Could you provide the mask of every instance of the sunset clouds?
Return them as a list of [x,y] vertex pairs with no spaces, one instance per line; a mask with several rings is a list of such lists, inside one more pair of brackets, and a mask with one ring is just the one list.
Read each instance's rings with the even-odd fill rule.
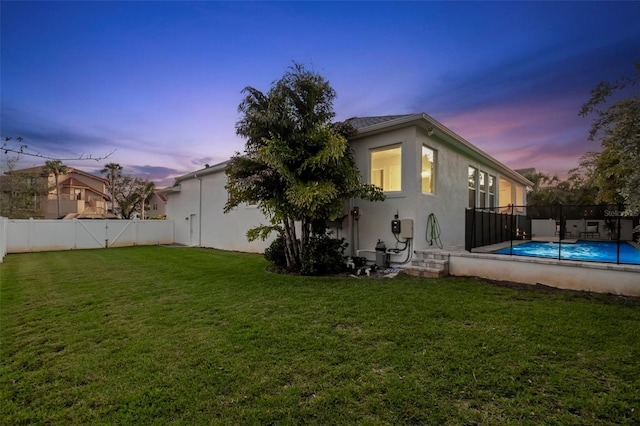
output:
[[[243,148],[243,141],[234,134],[242,88],[249,85],[265,91],[295,60],[327,77],[337,92],[336,120],[357,116],[426,112],[501,161],[514,168],[532,167],[561,174],[574,167],[581,154],[599,148],[586,140],[591,119],[576,115],[592,89],[600,80],[611,80],[631,72],[633,60],[640,60],[639,2],[506,3],[358,2],[323,3],[111,2],[2,2],[2,83],[1,136],[22,136],[33,150],[61,157],[86,153],[97,156],[116,150],[109,161],[120,162],[128,172],[155,179],[159,184],[169,184],[173,176],[222,161]],[[90,162],[74,165],[91,170],[101,167]]]

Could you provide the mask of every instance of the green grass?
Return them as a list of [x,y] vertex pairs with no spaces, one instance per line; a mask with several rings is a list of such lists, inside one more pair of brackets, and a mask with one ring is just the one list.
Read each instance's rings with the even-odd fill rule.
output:
[[308,423],[335,424],[636,424],[640,423],[640,302],[632,299],[572,292],[544,292],[502,287],[471,279],[426,280],[400,276],[391,280],[284,276],[267,272],[261,256],[202,249],[150,247],[8,255],[0,267],[1,375],[0,421],[4,424],[285,424]]

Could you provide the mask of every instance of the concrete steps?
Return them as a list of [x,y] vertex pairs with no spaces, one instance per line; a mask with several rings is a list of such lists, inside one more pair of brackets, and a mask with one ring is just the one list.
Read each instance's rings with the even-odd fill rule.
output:
[[404,272],[408,275],[425,278],[441,278],[449,275],[449,253],[438,250],[414,250],[414,255],[410,266],[406,267]]

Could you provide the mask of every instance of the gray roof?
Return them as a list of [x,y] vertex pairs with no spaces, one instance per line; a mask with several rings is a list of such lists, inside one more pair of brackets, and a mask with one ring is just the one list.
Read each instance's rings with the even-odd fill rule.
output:
[[360,117],[353,117],[346,120],[358,130],[364,128],[374,125],[401,118],[406,117],[413,115],[414,114],[406,114],[404,115],[392,115],[382,116]]

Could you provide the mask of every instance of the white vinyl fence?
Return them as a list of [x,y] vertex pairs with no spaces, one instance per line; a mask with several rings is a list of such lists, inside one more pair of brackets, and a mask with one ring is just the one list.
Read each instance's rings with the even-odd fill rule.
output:
[[0,223],[0,254],[7,253],[104,248],[143,245],[170,244],[174,242],[174,220],[55,220],[11,219],[1,218]]
[[7,251],[7,235],[8,219],[4,217],[0,217],[0,263],[2,263],[5,255]]

